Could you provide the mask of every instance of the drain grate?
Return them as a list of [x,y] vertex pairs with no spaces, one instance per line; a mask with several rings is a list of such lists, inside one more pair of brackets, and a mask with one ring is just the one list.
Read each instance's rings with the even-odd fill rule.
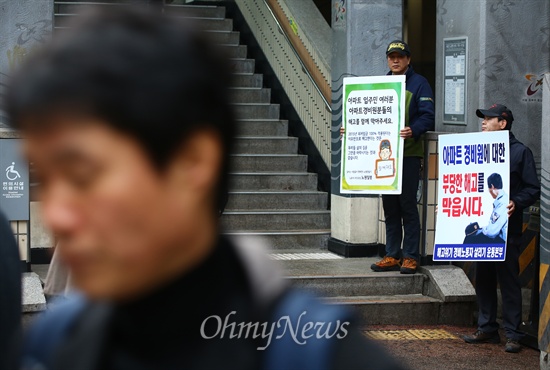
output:
[[277,253],[275,254],[270,254],[270,258],[274,260],[317,260],[338,259],[343,259],[343,257],[332,253]]
[[453,339],[459,339],[457,337],[442,329],[428,329],[424,330],[414,329],[409,330],[381,330],[365,331],[365,335],[370,338],[374,340],[430,340]]

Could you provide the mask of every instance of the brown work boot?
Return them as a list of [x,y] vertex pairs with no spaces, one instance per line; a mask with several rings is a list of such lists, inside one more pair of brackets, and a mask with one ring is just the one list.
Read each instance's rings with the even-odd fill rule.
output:
[[491,343],[496,344],[500,343],[500,337],[498,331],[490,332],[491,333],[482,332],[481,330],[477,330],[472,336],[464,336],[463,338],[465,342],[474,344],[481,343]]
[[417,262],[415,259],[411,258],[404,258],[403,262],[400,269],[400,273],[403,274],[415,274],[417,269]]
[[507,342],[505,346],[505,352],[513,353],[517,353],[521,351],[521,345],[516,341],[511,339],[507,339]]
[[378,272],[389,271],[398,271],[400,268],[400,264],[399,260],[392,257],[386,256],[382,259],[382,260],[371,265],[371,269],[374,271]]

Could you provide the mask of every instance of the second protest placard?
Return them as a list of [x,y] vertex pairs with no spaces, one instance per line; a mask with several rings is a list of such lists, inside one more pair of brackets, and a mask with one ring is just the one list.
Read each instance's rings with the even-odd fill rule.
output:
[[509,156],[509,131],[504,131],[443,135],[439,136],[439,168],[438,202],[434,252],[433,261],[504,261],[506,254],[506,242],[507,238],[510,177]]

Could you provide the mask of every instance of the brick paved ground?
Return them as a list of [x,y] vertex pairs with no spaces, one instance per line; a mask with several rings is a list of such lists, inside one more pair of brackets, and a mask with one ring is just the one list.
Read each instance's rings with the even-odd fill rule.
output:
[[427,333],[420,330],[434,330],[434,337],[442,337],[440,329],[451,335],[455,339],[411,339],[415,336],[406,332],[402,334],[398,332],[392,333],[394,337],[404,337],[409,339],[376,340],[395,356],[400,359],[413,370],[532,370],[539,370],[539,351],[525,347],[517,354],[504,353],[505,336],[501,331],[501,344],[484,344],[474,345],[465,343],[461,338],[464,334],[471,334],[475,331],[475,327],[433,326],[370,326],[367,330],[399,331],[412,330],[414,334]]

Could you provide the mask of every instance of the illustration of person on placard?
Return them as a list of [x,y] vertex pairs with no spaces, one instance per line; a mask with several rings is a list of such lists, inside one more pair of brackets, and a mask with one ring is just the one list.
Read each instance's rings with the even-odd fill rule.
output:
[[376,178],[382,178],[393,177],[395,174],[395,159],[391,158],[392,154],[391,144],[388,139],[385,139],[380,142],[379,149],[379,159],[376,160],[376,164],[375,173]]
[[509,203],[509,196],[503,189],[503,183],[501,175],[497,173],[492,173],[487,180],[490,196],[494,199],[492,212],[486,227],[480,227],[477,222],[471,223],[466,227],[465,232],[466,236],[464,240],[464,244],[505,244],[507,239],[508,221],[507,206]]

